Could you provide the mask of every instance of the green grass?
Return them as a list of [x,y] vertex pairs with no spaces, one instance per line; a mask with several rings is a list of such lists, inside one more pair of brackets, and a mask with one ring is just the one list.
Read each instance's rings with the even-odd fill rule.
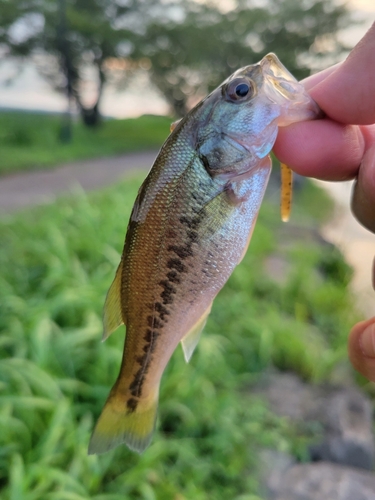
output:
[[[351,297],[347,289],[350,271],[335,248],[321,243],[313,237],[317,219],[311,216],[311,206],[326,206],[318,218],[327,212],[327,200],[310,184],[296,195],[295,214],[290,226],[280,223],[275,194],[271,191],[268,202],[264,204],[248,253],[216,300],[205,331],[189,365],[185,364],[181,350],[177,348],[162,380],[158,426],[152,445],[141,457],[122,446],[102,456],[87,456],[87,447],[91,431],[120,366],[124,335],[120,328],[102,345],[101,315],[105,294],[120,258],[127,221],[140,181],[135,178],[99,193],[88,195],[80,193],[44,207],[37,208],[0,222],[2,241],[0,252],[0,434],[0,496],[2,500],[124,500],[203,500],[207,499],[258,500],[258,452],[265,447],[286,451],[304,460],[307,442],[313,438],[309,429],[295,428],[286,419],[276,418],[252,392],[252,385],[263,371],[273,366],[294,371],[312,381],[329,380],[339,366],[347,366],[346,335],[354,320]],[[268,274],[263,264],[269,255],[277,255],[289,264],[289,271],[281,285]]]
[[168,135],[171,118],[149,115],[134,119],[114,120],[105,120],[96,130],[85,127],[79,122],[75,122],[73,126],[73,138],[71,142],[66,144],[59,141],[59,133],[61,126],[62,118],[57,116],[17,112],[0,112],[0,175],[17,171],[52,167],[57,164],[64,162],[117,154],[146,149],[158,148]]

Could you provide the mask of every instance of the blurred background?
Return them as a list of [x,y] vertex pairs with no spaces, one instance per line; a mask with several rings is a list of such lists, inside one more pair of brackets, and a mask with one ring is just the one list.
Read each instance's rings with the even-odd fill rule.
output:
[[[141,457],[121,447],[102,456],[86,456],[90,434],[120,367],[125,329],[119,329],[102,345],[102,307],[121,254],[128,219],[138,189],[159,148],[169,133],[169,126],[237,68],[257,62],[268,52],[275,52],[288,69],[299,79],[344,59],[375,19],[374,0],[299,0],[224,0],[216,3],[202,0],[0,0],[0,498],[6,500],[106,500],[295,499],[318,500],[346,494],[339,481],[354,488],[355,495],[337,498],[360,498],[362,483],[375,499],[373,414],[374,387],[354,373],[347,360],[346,337],[354,322],[374,314],[374,295],[369,282],[375,237],[356,224],[349,211],[350,184],[297,182],[293,214],[288,226],[280,222],[278,168],[271,180],[248,254],[217,298],[198,348],[188,366],[177,348],[162,380],[157,430],[151,446]],[[311,479],[317,461],[320,467],[317,480]]]
[[275,51],[296,76],[300,78],[345,56],[345,52],[356,44],[370,26],[375,16],[375,6],[371,0],[352,0],[348,2],[303,2],[297,5],[291,1],[274,1],[168,2],[145,1],[101,2],[60,0],[47,2],[2,2],[3,17],[1,39],[1,84],[0,107],[65,112],[69,72],[72,97],[80,108],[80,100],[88,107],[93,106],[100,96],[100,110],[103,115],[122,118],[152,113],[161,114],[182,112],[235,69],[258,60],[267,52]]

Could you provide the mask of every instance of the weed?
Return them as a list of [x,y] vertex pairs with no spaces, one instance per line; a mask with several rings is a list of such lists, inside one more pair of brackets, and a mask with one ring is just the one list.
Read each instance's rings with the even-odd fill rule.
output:
[[[102,456],[87,456],[87,446],[92,428],[119,370],[125,331],[120,328],[104,344],[100,343],[102,306],[119,260],[128,218],[140,181],[135,177],[102,192],[88,195],[80,193],[1,221],[0,278],[0,495],[3,500],[121,500],[125,499],[202,500],[208,498],[242,500],[258,500],[258,453],[261,448],[268,447],[303,456],[307,440],[284,419],[277,418],[249,389],[260,373],[271,366],[292,370],[313,381],[329,379],[337,364],[346,359],[346,333],[354,320],[347,288],[346,267],[337,251],[313,238],[309,242],[297,232],[282,246],[284,230],[272,197],[263,205],[248,253],[218,297],[197,350],[189,364],[185,365],[180,348],[173,356],[162,381],[158,430],[149,449],[140,457],[122,446]],[[303,189],[298,196],[298,226],[305,236],[311,225],[311,203],[323,204],[323,195],[307,185],[309,204],[303,202]],[[263,265],[266,258],[276,253],[290,263],[290,270],[283,283],[276,282]]]
[[145,149],[158,148],[168,135],[171,118],[165,117],[148,115],[135,119],[113,120],[105,120],[97,129],[90,129],[77,122],[73,122],[73,135],[71,143],[62,143],[59,138],[62,117],[57,116],[20,112],[1,112],[0,117],[0,143],[1,151],[0,174],[8,173],[21,170],[27,170],[53,167],[59,163],[90,158],[101,157]]

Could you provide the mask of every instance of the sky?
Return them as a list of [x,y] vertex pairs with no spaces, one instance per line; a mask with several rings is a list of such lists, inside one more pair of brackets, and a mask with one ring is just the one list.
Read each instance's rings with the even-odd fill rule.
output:
[[[52,111],[64,111],[66,107],[66,101],[65,97],[52,90],[48,83],[39,76],[34,66],[30,63],[25,63],[19,77],[13,80],[11,85],[5,86],[0,84],[0,107],[8,107],[26,109],[34,109]],[[104,92],[101,104],[101,110],[104,115],[119,118],[138,116],[144,114],[167,114],[168,108],[160,94],[150,86],[147,86],[147,97],[145,97],[144,92],[140,93],[139,88],[145,85],[145,81],[137,81],[125,91],[119,92],[113,88],[107,87]],[[350,0],[348,3],[365,22],[361,25],[347,28],[341,35],[343,41],[352,47],[360,40],[375,19],[375,0]],[[14,64],[5,61],[0,67],[0,82],[4,82],[8,76],[14,73]]]

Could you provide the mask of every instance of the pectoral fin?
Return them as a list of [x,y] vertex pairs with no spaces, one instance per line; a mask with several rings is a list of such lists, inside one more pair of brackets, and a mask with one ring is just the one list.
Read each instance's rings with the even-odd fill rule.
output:
[[120,326],[124,323],[124,321],[121,309],[121,284],[122,266],[122,262],[121,262],[116,272],[116,274],[111,286],[108,291],[104,307],[103,322],[104,331],[103,334],[102,341],[105,341],[110,335],[114,331]]
[[235,209],[235,206],[230,202],[227,191],[222,191],[203,206],[198,215],[200,218],[199,225],[197,229],[200,238],[208,242],[226,223],[228,218],[229,218]]
[[181,340],[181,344],[183,349],[185,361],[188,363],[199,341],[201,333],[205,325],[212,306],[212,301],[208,308],[197,322]]

